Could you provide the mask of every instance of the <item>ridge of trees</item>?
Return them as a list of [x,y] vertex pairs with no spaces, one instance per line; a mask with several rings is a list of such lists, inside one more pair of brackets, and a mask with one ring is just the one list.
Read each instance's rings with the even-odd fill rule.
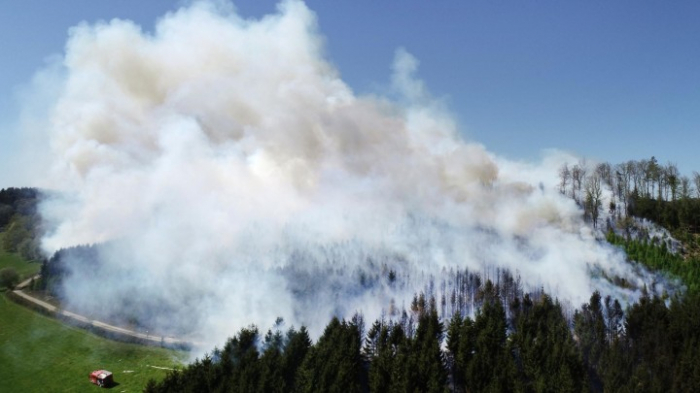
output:
[[602,187],[610,190],[612,198],[607,206],[612,214],[619,218],[623,216],[635,216],[649,219],[670,230],[696,234],[700,233],[700,172],[693,172],[692,176],[681,175],[676,165],[672,163],[661,165],[654,156],[649,159],[633,160],[613,165],[607,162],[597,164],[591,168],[584,160],[571,166],[564,164],[559,171],[559,184],[560,192],[571,197],[580,205],[584,207],[586,216],[592,220],[594,225],[603,206]]
[[[299,392],[328,391],[441,391],[466,392],[491,391],[539,392],[552,391],[696,391],[700,384],[700,264],[692,251],[697,250],[700,218],[700,175],[681,177],[673,164],[659,165],[653,156],[651,160],[631,161],[620,165],[600,164],[590,171],[584,163],[560,170],[560,192],[572,197],[584,210],[584,215],[597,228],[606,188],[613,194],[608,206],[611,217],[621,222],[631,216],[646,218],[664,225],[691,250],[687,255],[670,252],[665,243],[608,232],[607,241],[624,248],[630,259],[680,278],[689,288],[685,296],[669,298],[647,293],[624,310],[617,301],[594,292],[589,301],[571,314],[566,308],[543,292],[523,293],[518,277],[497,270],[493,281],[470,271],[455,271],[437,294],[431,281],[426,291],[416,295],[408,310],[391,310],[391,318],[374,321],[367,333],[360,315],[348,321],[333,318],[315,344],[304,327],[283,332],[281,322],[263,336],[254,325],[243,329],[219,348],[183,369],[171,373],[161,382],[150,381],[144,391],[288,391]],[[36,209],[39,192],[32,189],[0,190],[0,229],[17,234],[10,237],[18,253],[24,240],[36,241],[41,228]],[[59,263],[69,254],[83,254],[88,264],[95,246],[84,246],[59,252],[42,266],[42,288],[55,291],[66,268]],[[390,269],[391,283],[403,276]]]
[[[624,248],[631,259],[681,278],[688,286],[687,294],[670,298],[649,293],[646,287],[641,298],[624,310],[618,301],[595,292],[571,317],[562,305],[542,291],[535,294],[524,293],[513,276],[497,284],[466,271],[451,276],[450,288],[436,300],[432,283],[425,292],[415,296],[410,308],[397,319],[375,321],[365,335],[361,317],[346,322],[333,318],[316,344],[305,335],[307,357],[302,358],[293,383],[281,382],[275,391],[304,392],[328,391],[447,392],[549,392],[612,391],[629,392],[696,391],[700,385],[700,296],[697,285],[700,280],[697,261],[669,251],[665,243],[643,238],[624,237],[609,230],[607,241]],[[597,228],[605,186],[613,193],[608,207],[612,218],[622,220],[634,216],[651,219],[690,239],[698,232],[700,205],[700,176],[696,172],[692,180],[679,174],[674,165],[660,166],[653,156],[651,160],[631,161],[615,166],[600,164],[588,176],[585,164],[562,168],[560,191],[572,197],[584,210],[584,215]],[[255,375],[274,374],[285,367],[283,362],[272,365],[260,355],[251,357],[245,365],[248,376],[218,384],[198,385],[196,381],[212,381],[200,376],[218,373],[228,353],[215,350],[214,354],[183,369],[174,371],[161,383],[149,382],[145,392],[178,391],[266,391]],[[268,332],[263,343],[256,334],[254,341],[264,354],[270,349],[268,337],[282,337],[281,332]],[[251,328],[230,339],[226,345],[237,344]],[[283,344],[275,347],[281,354],[275,359],[284,359],[286,350]]]
[[[632,160],[618,164],[600,163],[591,168],[583,161],[572,166],[564,165],[559,170],[560,192],[574,199],[584,210],[584,215],[595,227],[604,205],[603,189],[609,190],[607,205],[609,214],[607,241],[624,249],[630,259],[641,263],[651,269],[664,272],[681,279],[690,291],[700,291],[700,173],[694,171],[691,177],[680,174],[675,164],[661,165],[654,156],[650,159]],[[669,231],[683,245],[677,249],[669,249],[668,239],[657,239],[648,235],[644,228],[635,228],[633,217],[649,220]],[[633,228],[638,230],[635,236],[630,233]]]
[[667,302],[659,297],[646,294],[624,312],[617,301],[594,292],[589,300],[569,320],[559,302],[543,293],[537,300],[526,294],[505,305],[496,286],[488,279],[481,288],[485,301],[473,318],[455,313],[446,325],[438,318],[435,299],[428,299],[427,308],[411,312],[414,318],[395,321],[375,320],[366,333],[362,317],[357,315],[349,321],[333,318],[314,344],[305,328],[282,331],[280,321],[263,336],[254,325],[243,329],[227,341],[223,349],[216,349],[182,369],[170,372],[162,382],[149,381],[144,392],[527,392],[595,392],[610,391],[633,392],[695,391],[700,384],[700,299],[696,293]]

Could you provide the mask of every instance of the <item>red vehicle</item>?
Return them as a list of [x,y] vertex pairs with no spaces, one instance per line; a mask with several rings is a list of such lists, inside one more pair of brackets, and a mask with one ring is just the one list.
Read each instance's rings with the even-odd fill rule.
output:
[[113,374],[106,370],[97,370],[90,373],[90,381],[95,384],[101,387],[110,387],[113,383]]

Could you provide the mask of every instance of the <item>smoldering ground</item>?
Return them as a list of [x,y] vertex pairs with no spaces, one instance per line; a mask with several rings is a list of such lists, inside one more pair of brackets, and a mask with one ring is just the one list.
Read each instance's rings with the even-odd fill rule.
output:
[[[77,262],[63,283],[68,306],[90,313],[117,312],[136,315],[160,329],[187,331],[209,348],[245,325],[271,326],[278,316],[297,326],[304,324],[317,334],[334,314],[347,317],[360,310],[369,319],[377,317],[391,305],[405,306],[415,292],[452,269],[482,270],[497,267],[519,272],[526,287],[541,287],[574,304],[583,303],[595,288],[622,298],[635,296],[634,290],[611,287],[597,272],[620,276],[640,287],[647,279],[625,262],[621,252],[597,240],[594,231],[582,221],[580,208],[557,191],[557,169],[569,157],[552,152],[538,164],[514,163],[496,156],[477,143],[463,140],[452,117],[416,77],[418,61],[401,48],[397,50],[392,73],[393,98],[355,94],[324,55],[324,43],[313,12],[301,1],[282,1],[276,13],[257,20],[243,19],[226,2],[197,2],[160,18],[153,33],[147,33],[131,22],[122,20],[79,25],[71,29],[47,116],[50,166],[42,183],[61,192],[43,203],[42,214],[51,229],[42,242],[47,254],[72,245],[111,242],[99,252],[100,263],[91,267]],[[387,279],[391,271],[399,280]]]

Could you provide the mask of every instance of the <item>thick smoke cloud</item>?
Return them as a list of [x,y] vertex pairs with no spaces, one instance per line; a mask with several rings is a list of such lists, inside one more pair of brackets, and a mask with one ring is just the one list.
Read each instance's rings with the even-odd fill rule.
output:
[[[314,14],[300,1],[283,1],[275,14],[256,20],[243,20],[226,4],[201,2],[162,17],[151,35],[127,20],[81,25],[71,30],[63,61],[65,76],[50,119],[51,168],[46,180],[63,195],[46,201],[41,210],[52,228],[42,243],[48,253],[71,245],[110,242],[101,251],[100,268],[74,268],[63,288],[71,307],[87,312],[145,313],[158,328],[191,334],[206,345],[217,344],[244,325],[271,326],[278,316],[297,326],[304,324],[317,334],[332,315],[347,316],[361,310],[369,319],[379,316],[390,304],[407,305],[413,293],[451,268],[484,271],[498,266],[520,272],[526,287],[542,287],[578,305],[596,288],[612,291],[593,271],[602,270],[641,285],[642,279],[626,264],[620,252],[596,240],[594,231],[583,222],[580,209],[557,191],[557,168],[570,157],[550,153],[538,166],[499,159],[480,145],[462,140],[452,119],[415,76],[419,62],[403,49],[398,49],[391,79],[398,99],[356,95],[325,57]],[[385,279],[365,280],[394,269],[404,284],[395,285]],[[634,296],[618,288],[618,296]]]

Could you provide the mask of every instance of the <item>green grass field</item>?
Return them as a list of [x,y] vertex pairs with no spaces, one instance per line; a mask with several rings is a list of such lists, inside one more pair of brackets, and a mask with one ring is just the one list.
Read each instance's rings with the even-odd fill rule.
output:
[[[36,313],[9,300],[4,293],[0,293],[0,392],[99,392],[100,388],[89,383],[88,374],[95,369],[106,369],[113,372],[116,385],[109,392],[140,392],[150,378],[162,379],[168,371],[152,367],[171,368],[181,366],[185,358],[185,353],[165,349],[118,342],[103,338],[86,331],[68,326],[55,319]],[[26,262],[15,255],[0,251],[0,268],[13,267],[25,278],[39,270],[39,264]]]
[[72,392],[95,391],[99,388],[89,383],[88,374],[93,370],[102,368],[112,371],[117,385],[111,390],[118,392],[136,392],[142,390],[149,378],[161,379],[167,371],[148,366],[172,368],[180,365],[184,357],[183,353],[165,349],[111,341],[82,330],[64,325],[59,321],[39,314],[14,303],[2,295],[0,301],[0,392]]

